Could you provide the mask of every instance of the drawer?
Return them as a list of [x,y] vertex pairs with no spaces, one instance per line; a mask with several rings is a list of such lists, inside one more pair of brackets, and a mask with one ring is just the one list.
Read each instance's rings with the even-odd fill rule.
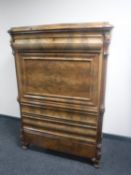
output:
[[54,135],[60,137],[58,138],[71,139],[77,141],[96,144],[97,130],[97,124],[96,126],[97,120],[97,116],[90,115],[88,114],[84,114],[73,112],[68,112],[57,110],[49,109],[45,109],[36,107],[22,106],[22,124],[23,128],[32,131],[40,132],[41,133]]
[[96,145],[80,142],[75,141],[71,139],[63,139],[59,137],[49,134],[42,133],[34,131],[26,130],[25,129],[23,133],[24,137],[24,138],[27,143],[31,143],[44,148],[61,152],[73,154],[72,155],[82,156],[86,158],[88,157],[89,158],[95,157],[97,151],[96,149]]
[[53,135],[57,136],[61,138],[67,138],[79,141],[95,143],[96,138],[97,130],[95,127],[79,125],[74,123],[75,124],[73,124],[69,122],[62,122],[58,120],[52,120],[45,118],[34,118],[31,116],[27,115],[23,115],[22,120],[23,125],[24,129],[27,129],[33,131],[39,131],[39,132]]
[[39,107],[34,106],[22,105],[21,107],[22,115],[24,114],[28,114],[34,117],[45,118],[45,117],[48,118],[61,121],[61,122],[64,121],[72,123],[76,122],[74,123],[82,124],[83,126],[83,124],[92,126],[97,127],[97,115],[89,113],[83,112],[76,112],[75,110],[69,111],[57,109],[49,108],[44,108],[39,106]]

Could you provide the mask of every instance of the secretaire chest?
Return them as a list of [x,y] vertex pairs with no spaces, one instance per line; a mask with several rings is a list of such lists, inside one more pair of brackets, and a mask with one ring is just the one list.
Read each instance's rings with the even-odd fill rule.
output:
[[11,44],[14,52],[18,85],[18,100],[20,105],[21,115],[21,124],[22,122],[21,133],[22,143],[25,148],[30,144],[34,144],[49,149],[72,154],[89,158],[97,165],[100,159],[102,128],[102,122],[104,110],[105,79],[106,75],[106,67],[108,51],[108,47],[110,40],[110,31],[112,26],[107,23],[87,23],[83,24],[71,24],[49,25],[13,28],[9,31],[12,38]]

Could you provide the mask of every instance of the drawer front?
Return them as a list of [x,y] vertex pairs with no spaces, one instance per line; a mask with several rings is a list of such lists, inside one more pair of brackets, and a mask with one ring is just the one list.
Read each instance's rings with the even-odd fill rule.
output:
[[61,138],[66,138],[89,143],[94,144],[96,143],[97,129],[97,116],[95,116],[87,114],[81,114],[77,113],[69,112],[62,111],[49,109],[33,108],[25,106],[23,107],[22,108],[22,120],[23,128],[26,129],[33,131],[37,131],[42,133],[49,134],[57,136]]
[[54,120],[64,121],[72,123],[76,123],[84,125],[88,125],[92,126],[97,127],[97,119],[98,121],[97,115],[89,113],[83,112],[79,113],[81,112],[75,112],[75,110],[69,111],[64,110],[66,109],[61,110],[57,108],[56,109],[54,108],[44,107],[46,108],[38,106],[22,105],[21,107],[22,115],[24,114],[28,114],[34,116],[36,119],[38,116],[42,118],[46,117]]
[[41,133],[37,131],[33,131],[26,129],[25,129],[23,133],[23,135],[25,142],[34,144],[40,146],[44,148],[53,150],[66,153],[69,153],[73,155],[82,156],[86,158],[88,157],[89,158],[95,157],[97,152],[96,145],[91,145],[87,143],[81,142],[79,142],[75,140],[63,138],[58,137],[50,134],[42,133]]
[[17,59],[16,58],[19,74],[21,101],[27,102],[31,101],[43,103],[49,105],[56,105],[79,109],[81,107],[83,111],[89,108],[93,111],[98,107],[99,103],[100,71],[99,72],[101,60],[100,54],[88,54],[78,53],[80,54],[72,53],[56,53],[58,54],[52,53],[22,53],[20,56],[20,53]]

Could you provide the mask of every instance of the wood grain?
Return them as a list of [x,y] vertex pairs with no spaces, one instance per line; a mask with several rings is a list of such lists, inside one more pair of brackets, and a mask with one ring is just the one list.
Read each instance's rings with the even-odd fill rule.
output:
[[21,129],[21,138],[24,148],[31,144],[35,144],[41,147],[85,157],[90,158],[97,165],[99,164],[101,153],[102,131],[102,125],[104,110],[105,83],[106,81],[106,69],[108,52],[108,48],[110,41],[110,33],[112,26],[107,23],[84,23],[80,24],[59,24],[51,25],[19,27],[11,28],[9,32],[12,38],[11,43],[15,58],[18,87],[19,96],[18,97],[18,102],[20,103],[21,115],[21,120],[22,124]]

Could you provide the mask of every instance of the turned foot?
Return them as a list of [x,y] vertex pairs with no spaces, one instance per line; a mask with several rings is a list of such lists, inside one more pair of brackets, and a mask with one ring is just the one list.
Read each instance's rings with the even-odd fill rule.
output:
[[94,165],[95,168],[100,168],[100,166],[99,162],[95,162]]
[[27,150],[29,146],[29,144],[23,144],[22,147],[22,149]]
[[100,168],[100,161],[95,158],[92,158],[92,161],[95,168]]

